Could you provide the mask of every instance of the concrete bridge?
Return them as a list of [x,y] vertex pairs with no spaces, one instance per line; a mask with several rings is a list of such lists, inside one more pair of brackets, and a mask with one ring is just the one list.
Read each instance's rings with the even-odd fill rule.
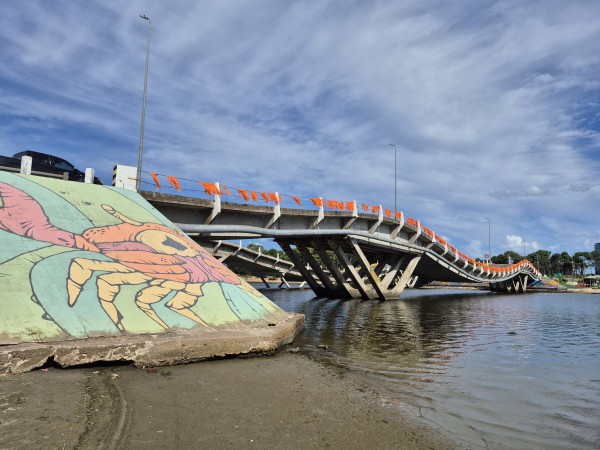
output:
[[487,283],[492,291],[507,292],[524,292],[530,280],[538,279],[542,276],[529,261],[522,261],[514,265],[500,266],[481,263],[460,252],[418,221],[397,213],[398,218],[386,217],[380,206],[376,214],[358,212],[356,205],[343,211],[325,211],[323,200],[318,210],[282,208],[279,202],[274,202],[274,206],[262,206],[222,201],[220,193],[215,193],[211,200],[157,192],[141,191],[141,195],[191,237],[200,242],[255,238],[273,238],[286,253],[294,265],[317,296],[330,297],[376,299],[397,298],[410,283],[424,284],[430,281],[469,282]]

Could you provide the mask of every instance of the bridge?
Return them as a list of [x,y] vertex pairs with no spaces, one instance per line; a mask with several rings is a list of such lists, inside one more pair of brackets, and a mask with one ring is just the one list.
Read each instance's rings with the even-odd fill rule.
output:
[[271,287],[265,278],[270,276],[281,279],[280,287],[284,286],[289,287],[289,282],[295,282],[300,281],[302,285],[306,283],[302,275],[292,262],[285,259],[264,254],[261,250],[255,251],[243,245],[241,240],[237,243],[220,240],[216,241],[196,240],[206,250],[221,262],[234,269],[249,273],[262,279],[263,283],[268,287]]
[[[150,174],[156,182],[157,191],[141,190],[140,194],[156,208],[192,238],[207,247],[206,243],[251,238],[273,238],[287,255],[296,269],[318,297],[378,299],[398,298],[406,287],[412,284],[421,285],[431,281],[488,283],[491,290],[499,292],[525,292],[529,282],[541,278],[539,271],[527,260],[504,266],[481,263],[459,251],[426,226],[400,212],[393,213],[377,205],[359,212],[356,202],[336,202],[319,198],[310,199],[317,209],[282,208],[283,197],[277,193],[260,193],[267,205],[251,204],[246,191],[238,190],[245,203],[222,200],[230,190],[215,184],[201,182],[211,199],[159,192],[160,182],[157,174]],[[174,177],[168,177],[170,184],[180,192],[179,181]],[[253,192],[256,204],[259,197]],[[300,204],[298,197],[293,197],[296,203]]]

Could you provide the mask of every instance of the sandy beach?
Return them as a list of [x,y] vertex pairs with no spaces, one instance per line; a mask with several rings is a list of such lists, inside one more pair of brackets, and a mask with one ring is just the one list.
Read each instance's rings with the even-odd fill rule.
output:
[[386,404],[372,394],[364,392],[349,379],[301,355],[283,351],[273,356],[243,359],[226,359],[179,366],[144,369],[127,366],[92,367],[64,370],[56,368],[0,378],[0,449],[61,448],[145,449],[152,448],[259,448],[263,449],[360,448],[445,449],[454,446],[436,431],[400,413],[397,405]]

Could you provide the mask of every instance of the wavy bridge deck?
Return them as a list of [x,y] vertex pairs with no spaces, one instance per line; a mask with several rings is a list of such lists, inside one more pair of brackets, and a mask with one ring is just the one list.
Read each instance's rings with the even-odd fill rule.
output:
[[153,192],[141,191],[142,196],[192,238],[202,241],[267,237],[275,239],[313,290],[319,296],[374,299],[397,298],[407,286],[413,283],[422,284],[431,281],[472,282],[488,283],[493,291],[524,292],[529,281],[542,276],[528,260],[509,266],[488,265],[477,261],[460,252],[418,221],[402,217],[398,219],[384,217],[380,210],[378,215],[360,213],[356,211],[324,211],[322,206],[317,210],[282,208],[278,203],[272,207],[225,202],[217,195],[211,200]]

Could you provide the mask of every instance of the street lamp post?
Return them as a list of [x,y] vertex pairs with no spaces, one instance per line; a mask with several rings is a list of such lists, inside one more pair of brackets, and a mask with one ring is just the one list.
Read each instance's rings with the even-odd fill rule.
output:
[[394,214],[398,211],[397,208],[397,149],[395,144],[388,144],[389,146],[394,147]]
[[150,34],[151,36],[151,20],[145,15],[140,15],[139,17],[148,22],[147,43],[145,68],[144,87],[143,96],[142,111],[140,133],[140,137],[138,159],[136,185],[136,189],[139,193],[141,179],[142,165],[143,147],[144,137],[145,115],[147,91],[148,68],[149,62]]
[[491,220],[490,218],[486,218],[484,219],[488,221],[488,262],[491,262]]

